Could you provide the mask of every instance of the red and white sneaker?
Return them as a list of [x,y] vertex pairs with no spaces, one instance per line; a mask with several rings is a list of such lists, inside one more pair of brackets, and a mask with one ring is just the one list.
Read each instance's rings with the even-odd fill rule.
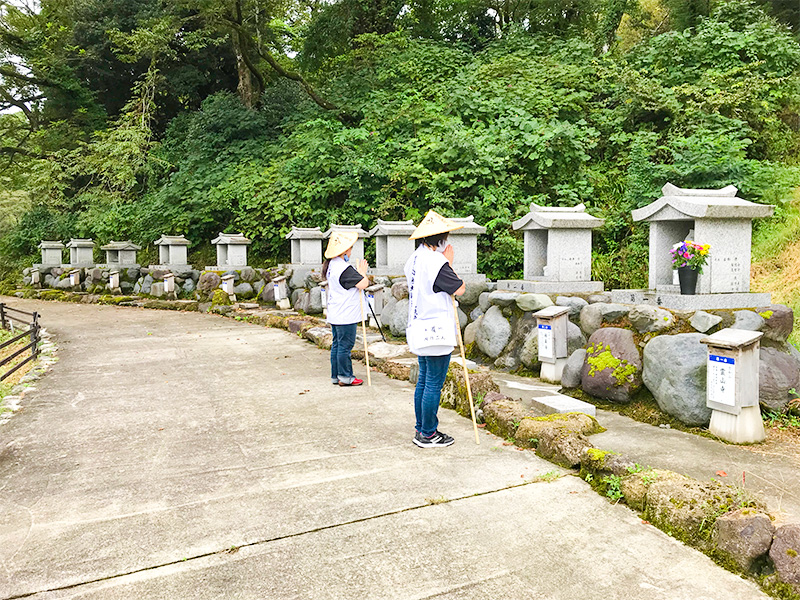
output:
[[363,380],[357,378],[353,378],[355,379],[350,383],[344,383],[341,381],[339,381],[338,385],[342,387],[357,386],[359,386],[363,384]]

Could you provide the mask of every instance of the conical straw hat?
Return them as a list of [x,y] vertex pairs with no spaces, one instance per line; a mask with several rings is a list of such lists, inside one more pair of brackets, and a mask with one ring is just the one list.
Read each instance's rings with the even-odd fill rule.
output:
[[463,228],[465,226],[455,222],[440,215],[433,210],[429,211],[409,238],[413,240],[451,231]]
[[331,259],[342,254],[354,245],[358,238],[358,233],[354,231],[334,231],[331,235],[324,255],[326,259]]

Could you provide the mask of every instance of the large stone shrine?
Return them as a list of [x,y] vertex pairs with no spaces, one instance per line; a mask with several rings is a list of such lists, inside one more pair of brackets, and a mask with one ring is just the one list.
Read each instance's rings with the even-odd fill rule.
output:
[[247,246],[251,244],[251,240],[247,238],[241,233],[222,233],[217,237],[210,242],[216,246],[217,254],[217,266],[206,266],[206,271],[225,271],[234,268],[247,266]]
[[323,234],[325,240],[329,239],[332,234],[337,231],[355,232],[358,234],[358,238],[352,248],[352,253],[350,257],[351,263],[355,264],[364,258],[364,238],[368,237],[368,232],[360,225],[341,225],[331,224],[328,230]]
[[603,291],[603,283],[591,281],[592,230],[603,225],[605,221],[587,213],[583,204],[573,207],[544,207],[533,203],[528,214],[513,223],[513,230],[522,230],[524,235],[524,271],[523,280],[498,280],[498,289],[548,294],[555,293],[594,293]]
[[62,263],[62,259],[63,249],[65,248],[64,244],[59,241],[47,241],[43,240],[38,246],[41,251],[41,257],[42,261],[40,265],[33,265],[36,266],[60,266]]
[[188,247],[190,243],[188,239],[181,235],[177,236],[171,236],[163,235],[153,243],[158,247],[159,257],[159,264],[150,266],[151,269],[159,269],[163,270],[180,269],[187,270],[191,268],[188,262]]
[[482,281],[486,279],[485,275],[479,274],[477,266],[477,236],[486,233],[486,228],[474,222],[474,217],[472,215],[462,218],[449,218],[454,222],[464,226],[460,229],[449,232],[448,241],[453,247],[454,253],[454,260],[453,269],[463,281]]
[[130,241],[112,241],[108,244],[104,245],[100,249],[105,252],[106,258],[106,265],[110,267],[129,267],[138,266],[136,254],[142,248]]
[[[736,187],[731,185],[721,189],[683,189],[668,183],[662,189],[663,196],[648,206],[632,211],[633,221],[649,223],[649,290],[613,290],[612,300],[619,303],[650,304],[676,309],[722,309],[745,308],[768,305],[771,301],[770,293],[750,293],[750,280],[752,219],[772,216],[774,206],[757,204],[738,197]],[[710,246],[708,261],[698,278],[696,295],[681,295],[679,286],[673,280],[671,248],[685,239]]]
[[370,273],[376,275],[402,275],[405,264],[415,249],[415,241],[408,238],[416,230],[412,220],[402,221],[384,221],[379,219],[376,226],[370,230],[369,235],[375,239],[376,258],[374,267],[370,269]]
[[323,260],[323,240],[325,236],[319,227],[308,228],[296,227],[292,227],[292,230],[286,235],[286,239],[290,240],[291,244],[291,265],[316,266],[322,265]]
[[63,266],[72,268],[81,267],[86,267],[94,265],[93,251],[94,247],[94,243],[92,239],[85,239],[73,238],[68,242],[66,246],[69,250],[70,256],[70,262]]

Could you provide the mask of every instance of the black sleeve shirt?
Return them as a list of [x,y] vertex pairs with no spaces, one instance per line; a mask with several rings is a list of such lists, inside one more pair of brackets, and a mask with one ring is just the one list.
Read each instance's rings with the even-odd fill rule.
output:
[[342,273],[339,278],[339,283],[344,289],[349,290],[356,286],[364,277],[350,264]]
[[463,284],[463,282],[455,273],[449,263],[445,263],[441,268],[435,280],[433,287],[433,292],[444,292],[450,295],[454,294]]

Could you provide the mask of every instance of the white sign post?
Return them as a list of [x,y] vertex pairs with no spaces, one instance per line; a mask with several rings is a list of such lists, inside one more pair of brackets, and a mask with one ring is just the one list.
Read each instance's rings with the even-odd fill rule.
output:
[[120,286],[120,280],[119,271],[111,271],[109,274],[109,287],[111,291],[118,289]]
[[537,318],[538,341],[538,357],[541,364],[540,379],[554,383],[560,383],[562,372],[568,356],[567,349],[567,330],[569,307],[555,306],[549,306],[533,314]]
[[708,346],[707,381],[707,406],[713,410],[708,431],[731,443],[750,443],[762,441],[766,438],[759,406],[759,341],[764,333],[727,328],[700,340]]

